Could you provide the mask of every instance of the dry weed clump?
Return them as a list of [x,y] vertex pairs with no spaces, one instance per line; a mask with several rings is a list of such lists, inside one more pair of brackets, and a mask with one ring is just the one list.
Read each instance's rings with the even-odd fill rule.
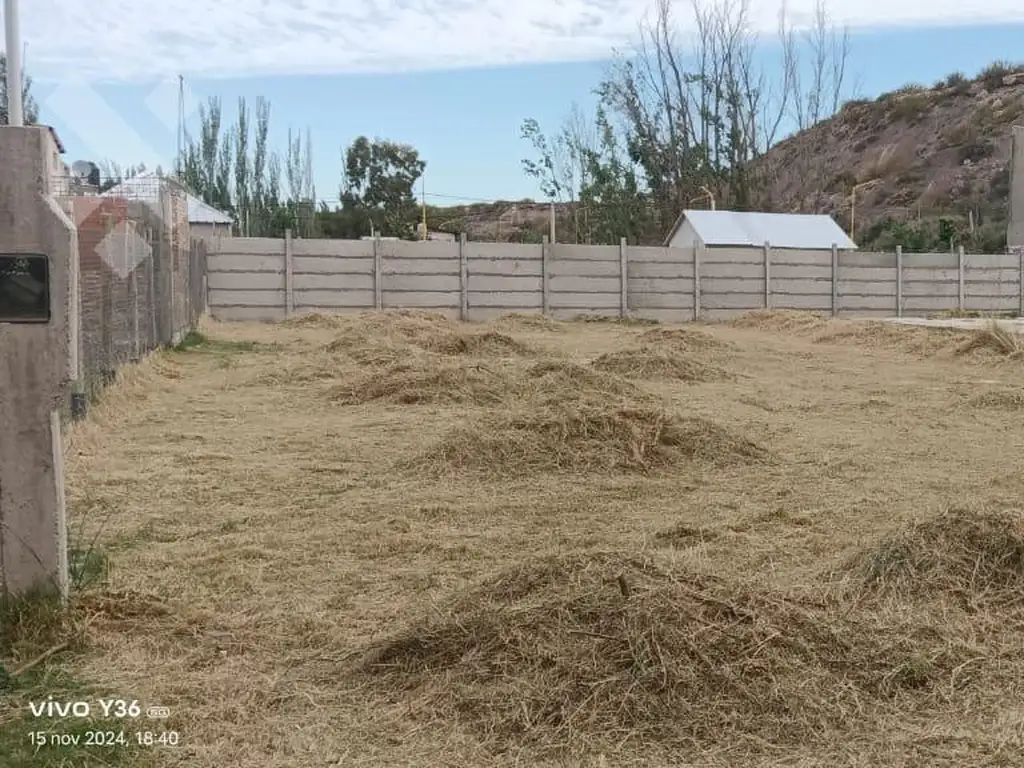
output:
[[511,382],[503,372],[492,371],[480,365],[455,365],[448,363],[425,365],[405,362],[369,371],[351,378],[329,390],[328,397],[340,405],[354,405],[372,402],[386,402],[405,405],[418,404],[456,404],[495,405],[501,403],[511,391]]
[[953,597],[972,605],[984,603],[1020,603],[1024,586],[1024,514],[975,511],[952,508],[930,519],[912,524],[847,562],[840,571],[847,585],[870,595],[904,598],[927,597]]
[[564,401],[577,402],[584,397],[600,398],[607,402],[620,401],[633,403],[653,401],[652,397],[632,383],[614,374],[598,371],[592,368],[567,361],[547,359],[537,362],[527,368],[524,372],[520,394],[543,406]]
[[455,428],[416,463],[436,473],[452,471],[472,471],[501,476],[549,472],[586,473],[590,472],[633,471],[646,472],[686,462],[721,464],[764,459],[767,454],[761,447],[706,420],[694,418],[680,419],[658,408],[605,403],[585,398],[574,401],[568,399],[546,405],[531,405],[511,414],[492,415],[476,423]]
[[472,729],[487,748],[497,753],[526,748],[541,753],[607,751],[631,742],[684,750],[726,744],[740,752],[755,745],[804,743],[882,710],[892,693],[925,690],[939,677],[939,663],[907,675],[906,649],[881,645],[874,637],[817,608],[681,568],[661,569],[650,561],[615,554],[590,553],[537,559],[500,574],[370,651],[357,662],[351,674],[389,700],[398,692],[410,706],[440,720],[457,721]]
[[791,310],[756,310],[744,313],[730,320],[729,324],[734,327],[770,331],[801,332],[805,333],[817,331],[827,326],[828,320],[819,314],[811,311]]
[[723,379],[723,372],[711,367],[679,355],[646,347],[635,349],[617,351],[603,354],[590,363],[596,370],[638,379],[669,379],[693,383]]

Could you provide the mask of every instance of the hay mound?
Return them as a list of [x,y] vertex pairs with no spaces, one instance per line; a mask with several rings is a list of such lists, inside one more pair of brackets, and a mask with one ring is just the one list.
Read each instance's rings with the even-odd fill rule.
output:
[[538,331],[565,331],[565,325],[546,315],[538,313],[506,313],[492,320],[490,326],[498,330],[511,331],[523,330]]
[[542,406],[564,401],[578,402],[582,398],[627,400],[634,403],[653,399],[633,384],[615,375],[566,361],[552,360],[543,360],[532,365],[525,371],[522,394]]
[[893,349],[920,356],[929,357],[949,351],[964,339],[964,333],[961,329],[915,326],[877,321],[864,321],[835,324],[813,338],[814,343],[842,343],[849,342],[861,346],[885,349]]
[[973,396],[967,401],[967,405],[973,408],[1007,410],[1024,410],[1024,389],[1014,389],[1008,388],[983,393]]
[[654,328],[639,335],[638,340],[642,345],[653,348],[664,347],[681,351],[707,351],[733,347],[730,343],[719,340],[709,333],[697,330],[685,328]]
[[510,385],[504,377],[481,366],[458,366],[447,364],[429,366],[411,363],[398,363],[354,378],[330,389],[327,394],[330,399],[342,405],[354,405],[378,401],[405,405],[416,404],[460,404],[493,405],[501,403]]
[[448,331],[421,336],[412,340],[415,345],[432,352],[453,356],[457,355],[503,357],[518,356],[528,356],[532,354],[531,348],[509,336],[495,331],[482,331],[470,332]]
[[801,332],[811,332],[824,328],[829,322],[816,312],[795,310],[756,310],[739,315],[731,319],[730,323],[733,327],[772,331]]
[[657,408],[606,404],[584,398],[534,406],[519,413],[493,416],[478,423],[454,429],[416,463],[434,472],[471,471],[503,476],[548,472],[581,473],[619,471],[645,472],[690,461],[720,464],[762,459],[767,455],[759,446],[702,419],[678,419]]
[[980,352],[1015,359],[1024,359],[1024,339],[1014,331],[996,323],[992,323],[990,327],[975,331],[968,340],[957,349],[958,355],[967,355]]
[[911,525],[884,540],[877,546],[852,558],[838,573],[869,594],[903,597],[955,596],[975,603],[1006,598],[1017,602],[1024,585],[1024,515],[951,509],[931,519]]
[[593,753],[630,740],[677,749],[738,742],[747,737],[777,744],[802,742],[842,723],[851,704],[863,712],[888,679],[892,687],[928,686],[929,679],[901,680],[887,674],[897,652],[880,653],[864,633],[846,632],[839,621],[821,617],[796,602],[727,583],[677,567],[663,571],[650,562],[610,553],[542,558],[503,573],[367,653],[356,665],[352,674],[391,701],[398,690],[409,705],[471,728],[493,753],[525,748]]
[[649,347],[603,354],[590,363],[597,370],[633,378],[648,379],[670,379],[687,382],[698,382],[715,380],[722,378],[722,372],[677,354],[661,352]]

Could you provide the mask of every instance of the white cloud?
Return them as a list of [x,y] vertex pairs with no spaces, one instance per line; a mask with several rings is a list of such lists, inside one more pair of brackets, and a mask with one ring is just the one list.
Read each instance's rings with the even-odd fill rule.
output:
[[[99,0],[21,0],[22,36],[29,45],[29,67],[37,78],[63,80],[71,73],[96,80],[147,80],[179,74],[198,77],[385,72],[598,59],[630,43],[639,18],[650,6],[649,0],[373,0]],[[983,23],[1024,21],[1024,1],[1009,0],[831,0],[832,17],[856,27]],[[751,20],[759,30],[774,31],[780,0],[750,0]],[[797,16],[808,13],[815,0],[788,0],[789,11]],[[678,0],[682,19],[689,0]]]

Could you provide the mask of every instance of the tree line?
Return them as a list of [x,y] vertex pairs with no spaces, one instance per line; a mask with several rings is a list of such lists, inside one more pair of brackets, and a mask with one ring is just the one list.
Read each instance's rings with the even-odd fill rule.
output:
[[653,14],[642,21],[637,49],[617,56],[596,91],[598,101],[594,116],[574,105],[560,127],[548,135],[535,119],[524,120],[521,133],[532,149],[532,156],[523,160],[524,171],[539,182],[543,193],[569,210],[570,237],[581,243],[610,244],[625,236],[631,243],[660,244],[683,209],[711,205],[732,210],[771,209],[771,170],[758,162],[787,131],[800,131],[838,112],[848,83],[849,33],[831,23],[825,0],[817,0],[809,29],[797,33],[782,6],[779,14],[776,67],[769,68],[749,19],[750,0],[687,0],[685,10],[692,15],[694,39],[679,40],[675,21],[681,2],[656,0]]

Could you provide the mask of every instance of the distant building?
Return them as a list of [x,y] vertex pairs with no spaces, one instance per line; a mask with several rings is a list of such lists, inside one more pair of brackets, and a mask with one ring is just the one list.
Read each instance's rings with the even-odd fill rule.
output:
[[724,247],[762,247],[767,243],[774,249],[830,250],[834,244],[839,250],[854,250],[858,247],[829,215],[760,213],[715,210],[684,210],[665,241],[665,246],[681,248],[700,246],[707,248]]
[[[192,194],[186,194],[189,229],[189,237],[200,238],[215,236],[232,237],[234,220],[229,214],[214,208]],[[161,187],[172,182],[162,179],[153,172],[147,172],[125,180],[103,193],[104,197],[114,197],[150,203],[155,206],[158,202]]]

